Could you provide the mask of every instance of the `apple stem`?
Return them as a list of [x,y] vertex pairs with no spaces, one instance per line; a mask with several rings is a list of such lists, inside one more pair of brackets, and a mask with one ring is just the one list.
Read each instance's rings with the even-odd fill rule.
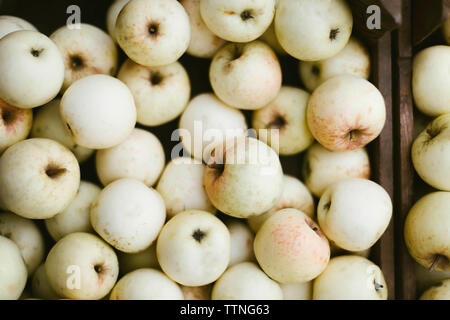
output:
[[430,268],[429,269],[430,272],[434,271],[435,268],[439,262],[442,256],[438,254],[439,255],[436,255],[432,264]]

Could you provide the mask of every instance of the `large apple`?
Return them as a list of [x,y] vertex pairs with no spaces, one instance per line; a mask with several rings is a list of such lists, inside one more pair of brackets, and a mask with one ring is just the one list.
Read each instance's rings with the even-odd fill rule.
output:
[[25,20],[18,17],[5,15],[0,15],[0,39],[7,35],[7,34],[11,33],[15,31],[26,30],[30,30],[37,31],[35,27],[32,24]]
[[10,146],[14,144],[19,141],[24,140],[28,135],[31,129],[33,120],[33,115],[32,110],[28,109],[21,109],[10,105],[4,101],[0,100],[0,155]]
[[0,236],[0,259],[1,263],[0,272],[0,300],[17,300],[21,295],[24,290],[27,280],[27,269],[18,247],[14,242],[5,237]]

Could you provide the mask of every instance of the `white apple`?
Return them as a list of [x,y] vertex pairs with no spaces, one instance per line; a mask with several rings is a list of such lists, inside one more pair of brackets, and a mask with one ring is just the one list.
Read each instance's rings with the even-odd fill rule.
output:
[[224,45],[226,41],[220,38],[208,29],[201,16],[200,9],[200,0],[182,0],[180,1],[189,17],[191,32],[191,36],[189,45],[187,49],[187,53],[193,56],[201,58],[212,58],[212,57],[220,47]]
[[207,161],[211,152],[217,144],[222,142],[226,138],[238,136],[245,136],[247,130],[247,126],[245,118],[242,112],[227,105],[218,99],[214,94],[205,93],[197,96],[192,99],[181,116],[179,124],[179,132],[183,146],[195,159]]
[[215,55],[211,63],[209,74],[211,85],[216,95],[223,101],[233,107],[241,109],[248,109],[252,110],[261,108],[273,100],[277,95],[281,87],[282,78],[281,69],[278,59],[273,51],[268,45],[261,41],[254,41],[250,43],[240,44],[229,44],[220,49]]
[[427,183],[437,189],[446,191],[450,191],[450,113],[440,116],[432,121],[421,134],[417,137],[412,146],[411,154],[414,167],[421,178]]
[[423,292],[433,286],[437,285],[446,279],[450,279],[450,271],[437,271],[435,270],[431,271],[425,268],[421,265],[417,263],[414,263],[415,269],[415,276],[416,282],[417,292]]
[[127,86],[119,80],[107,75],[92,75],[83,78],[77,81],[66,90],[61,100],[60,111],[62,118],[74,141],[81,146],[93,149],[100,149],[113,147],[125,140],[132,131],[136,122],[136,110],[133,97]]
[[170,64],[178,60],[187,49],[190,41],[190,30],[189,17],[181,4],[175,0],[132,0],[123,7],[118,16],[115,27],[115,36],[117,41],[128,57],[137,63],[146,66],[158,66]]
[[114,181],[101,191],[95,202],[91,207],[91,223],[96,232],[106,241],[117,249],[124,252],[133,253],[141,251],[149,247],[157,237],[165,221],[166,216],[165,207],[163,200],[159,193],[138,180],[126,178]]
[[313,300],[386,300],[388,295],[387,286],[382,272],[379,267],[372,262],[365,258],[357,256],[348,255],[334,258],[331,259],[326,269],[319,277],[315,279],[313,286]]
[[205,165],[198,161],[187,157],[180,157],[174,159],[168,163],[162,174],[155,189],[160,193],[164,200],[168,217],[170,218],[181,212],[186,210],[195,209],[215,213],[216,210],[211,203],[206,193],[203,183],[203,177],[205,170]]
[[283,56],[287,55],[287,53],[281,46],[276,36],[274,23],[273,22],[265,32],[259,39],[267,43],[278,55]]
[[154,269],[147,268],[143,269],[139,269],[127,274],[119,280],[110,295],[110,300],[183,300],[183,294],[179,286],[173,281],[160,271]]
[[40,299],[53,300],[58,300],[62,298],[54,291],[49,282],[45,269],[45,264],[41,264],[36,271],[33,276],[31,284],[32,296]]
[[174,119],[180,115],[188,104],[190,95],[190,81],[187,72],[179,62],[175,62],[168,65],[156,67],[146,67],[135,63],[128,58],[122,66],[118,74],[118,79],[122,81],[128,86],[134,97],[137,111],[137,122],[146,126],[157,126],[168,122]]
[[345,0],[337,0],[333,1],[325,0],[279,0],[275,17],[275,29],[278,40],[283,48],[292,56],[300,60],[309,61],[316,61],[329,58],[337,54],[344,48],[348,41],[352,32],[353,22],[352,12]]
[[313,135],[323,146],[332,151],[338,151],[351,150],[363,147],[377,137],[381,132],[384,126],[386,118],[386,111],[384,99],[379,90],[367,80],[351,75],[341,75],[332,78],[326,81],[313,92],[309,101],[307,109],[307,117],[308,125]]
[[14,144],[19,141],[24,140],[28,135],[31,129],[33,120],[33,115],[32,110],[28,109],[22,109],[12,106],[1,100],[0,101],[0,155],[10,146]]
[[450,248],[448,245],[450,242],[450,234],[448,231],[450,227],[450,221],[448,213],[448,209],[450,206],[450,192],[433,192],[423,197],[413,206],[409,212],[405,222],[404,231],[405,242],[411,256],[420,264],[424,267],[430,270],[443,271],[447,272],[450,271]]
[[302,81],[306,88],[311,92],[321,84],[332,77],[343,74],[348,74],[368,79],[370,74],[370,56],[368,51],[364,45],[359,40],[352,36],[346,46],[337,54],[327,59],[321,60],[315,62],[307,61],[299,61],[299,73]]
[[253,216],[248,219],[249,225],[254,232],[257,232],[265,221],[281,209],[290,208],[298,209],[313,219],[315,212],[314,208],[315,208],[314,200],[311,194],[304,184],[298,179],[292,176],[284,175],[283,179],[282,194],[275,206],[265,213],[257,216]]
[[440,285],[432,287],[427,290],[421,295],[420,300],[450,300],[450,278],[441,282]]
[[[274,100],[264,107],[254,112],[252,118],[252,127],[257,131],[259,139],[268,144],[282,155],[292,155],[300,153],[309,147],[315,141],[308,127],[306,119],[306,110],[310,94],[303,90],[293,87],[283,86]],[[278,130],[278,132],[272,132],[272,130]]]
[[75,196],[80,183],[80,169],[76,158],[68,149],[56,142],[48,139],[33,138],[16,143],[5,151],[0,159],[0,196],[2,204],[10,211],[26,218],[33,219],[45,219],[50,218],[62,211],[68,206]]
[[45,246],[44,239],[41,232],[35,222],[21,217],[11,213],[0,213],[0,235],[8,238],[16,243],[24,260],[27,270],[28,275],[31,276],[42,262],[44,258]]
[[283,299],[286,300],[312,300],[312,281],[308,281],[308,282],[299,283],[287,284],[280,284],[280,286],[283,292]]
[[450,45],[450,18],[447,18],[444,23],[443,26],[443,32],[445,39],[446,40],[448,45]]
[[204,211],[196,210],[188,210],[178,214],[167,222],[161,232],[157,241],[157,254],[158,260],[163,271],[172,279],[178,283],[187,286],[204,286],[217,280],[227,267],[230,259],[231,245],[230,234],[226,226],[216,217],[212,214]]
[[97,300],[102,298],[108,294],[116,282],[118,275],[118,264],[117,257],[113,249],[98,237],[88,233],[77,232],[68,235],[57,242],[50,251],[45,262],[45,268],[49,283],[56,293],[65,298],[79,300]]
[[207,286],[194,287],[184,286],[180,286],[183,293],[184,299],[185,300],[211,300],[211,294],[212,286],[210,285],[205,285]]
[[348,178],[358,178],[369,179],[370,175],[370,161],[366,148],[361,148],[345,151],[330,151],[318,143],[314,143],[307,151],[304,158],[302,166],[302,173],[305,183],[308,188],[315,196],[320,197],[328,186],[340,180]]
[[328,239],[343,249],[351,251],[360,251],[365,250],[373,246],[382,235],[387,228],[391,219],[393,208],[391,198],[384,188],[376,183],[366,179],[353,178],[338,181],[327,188],[321,197],[318,205],[317,214],[319,224]]
[[156,251],[156,243],[154,243],[146,249],[142,251],[135,253],[128,253],[117,251],[117,255],[118,257],[120,274],[124,275],[129,273],[138,269],[146,268],[150,268],[159,269],[159,264],[157,260]]
[[450,74],[447,72],[450,67],[450,46],[446,45],[437,45],[425,49],[421,51],[414,57],[412,73],[412,89],[415,105],[424,114],[434,117],[450,112]]
[[25,20],[21,18],[13,16],[4,15],[0,15],[0,39],[8,34],[13,32],[15,31],[26,30],[30,30],[37,31],[37,30],[32,24]]
[[76,196],[68,206],[61,212],[52,218],[45,220],[46,227],[49,233],[56,242],[70,233],[79,232],[95,233],[90,222],[90,208],[97,198],[101,190],[97,185],[86,181],[81,181]]
[[59,92],[64,80],[64,64],[63,59],[57,47],[54,42],[43,34],[36,31],[26,30],[22,30],[11,33],[0,39],[0,72],[2,79],[0,82],[0,99],[14,106],[27,109],[36,107],[44,104],[52,100]]
[[98,177],[104,186],[116,180],[124,178],[132,178],[141,181],[148,186],[152,186],[156,182],[164,168],[165,162],[165,156],[163,146],[157,137],[152,133],[142,129],[135,128],[125,140],[116,146],[106,149],[98,150],[96,154],[96,168]]
[[212,300],[283,300],[283,293],[278,283],[268,277],[255,263],[249,262],[243,262],[229,268],[217,281],[213,286],[212,295]]
[[19,249],[15,243],[7,238],[0,235],[0,259],[1,263],[0,274],[0,300],[17,300],[21,295],[25,287],[27,280],[27,269]]
[[230,258],[229,267],[238,264],[242,262],[255,261],[254,253],[253,248],[254,235],[251,229],[242,221],[235,219],[227,219],[225,223],[230,233],[231,245],[231,254]]
[[114,0],[109,7],[106,14],[106,24],[107,30],[109,34],[114,41],[116,41],[115,31],[115,27],[118,15],[123,8],[130,0]]
[[35,114],[31,131],[31,137],[36,138],[45,138],[57,141],[71,150],[74,154],[80,163],[85,161],[94,153],[93,149],[86,148],[76,144],[66,127],[60,115],[60,99],[55,99],[47,104],[39,108]]
[[269,210],[277,203],[281,196],[283,183],[283,174],[279,158],[275,151],[259,140],[247,137],[238,137],[227,140],[216,149],[213,156],[209,159],[204,176],[204,185],[209,198],[214,206],[224,213],[237,218],[247,218],[261,214]]
[[200,0],[200,11],[203,19],[208,28],[218,36],[228,41],[237,42],[249,42],[256,39],[263,34],[270,25],[273,19],[275,12],[275,0],[216,0],[212,1],[208,0]]
[[318,276],[326,267],[330,258],[330,249],[328,241],[314,221],[311,220],[307,215],[296,209],[284,209],[279,211],[265,222],[257,232],[254,243],[254,250],[256,258],[264,272],[273,279],[281,283],[299,283],[309,281]]

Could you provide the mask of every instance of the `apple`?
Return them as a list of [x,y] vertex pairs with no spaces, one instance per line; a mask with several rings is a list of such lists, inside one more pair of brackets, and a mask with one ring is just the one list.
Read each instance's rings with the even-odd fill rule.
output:
[[254,235],[251,229],[242,221],[235,219],[229,219],[225,220],[225,223],[230,233],[231,245],[231,254],[230,258],[229,267],[238,264],[242,262],[255,261],[254,253],[253,248]]
[[421,51],[414,57],[412,71],[412,91],[415,104],[418,109],[423,113],[429,116],[435,117],[450,112],[450,77],[448,70],[450,67],[450,46],[446,45],[437,45],[425,49]]
[[287,284],[280,284],[280,286],[283,292],[283,296],[284,300],[312,300],[312,281],[308,281],[308,282],[299,283]]
[[283,49],[278,40],[276,36],[274,23],[272,23],[269,27],[259,39],[267,43],[278,55],[283,56],[287,55],[287,52]]
[[[309,147],[315,141],[308,127],[306,119],[306,110],[310,94],[303,90],[293,87],[283,86],[274,100],[264,107],[255,111],[252,117],[252,127],[258,132],[258,138],[272,147],[282,155],[292,155],[300,153]],[[272,135],[271,130],[278,130],[278,133]]]
[[189,101],[190,95],[190,82],[188,74],[182,65],[178,62],[174,62],[168,65],[156,67],[147,67],[139,65],[128,59],[122,66],[118,75],[118,79],[124,82],[129,88],[134,97],[137,111],[137,122],[146,126],[157,126],[168,122],[178,117],[186,107]]
[[367,80],[351,75],[341,75],[332,78],[326,81],[313,92],[309,101],[307,109],[307,117],[308,125],[314,137],[326,148],[332,151],[336,151],[353,150],[364,146],[376,138],[381,132],[384,126],[386,118],[386,111],[384,99],[379,90]]
[[424,267],[430,270],[443,271],[447,272],[450,271],[450,249],[448,245],[450,242],[450,234],[448,231],[450,227],[450,221],[448,213],[448,209],[450,206],[450,192],[433,192],[423,197],[411,208],[405,221],[404,232],[405,242],[411,256],[420,264]]
[[214,285],[212,291],[212,300],[283,300],[283,293],[278,283],[268,277],[255,263],[249,262],[243,262],[229,268],[217,281]]
[[51,286],[57,294],[65,298],[79,300],[97,300],[102,298],[108,294],[116,282],[118,275],[118,264],[117,257],[113,249],[102,240],[96,236],[88,233],[77,232],[68,235],[58,241],[49,252],[45,264],[45,269],[49,282]]
[[209,74],[211,85],[216,95],[223,101],[233,107],[240,109],[255,110],[263,107],[274,99],[280,90],[282,81],[282,74],[280,65],[278,59],[273,51],[268,45],[261,41],[253,41],[253,42],[242,44],[229,44],[220,49],[214,56],[210,66]]
[[211,203],[206,193],[203,183],[203,177],[205,170],[205,165],[198,161],[187,157],[180,157],[172,160],[168,163],[162,174],[156,187],[156,189],[164,199],[167,215],[170,218],[181,212],[186,210],[195,209],[215,213],[216,210]]
[[124,141],[132,131],[136,122],[136,110],[133,97],[127,86],[121,81],[110,76],[97,74],[85,77],[77,81],[66,90],[62,98],[60,106],[60,113],[65,124],[75,143],[84,147],[94,149],[102,149],[112,147]]
[[131,60],[139,64],[146,66],[158,66],[170,64],[178,60],[187,49],[190,41],[190,28],[189,17],[181,4],[175,0],[132,0],[123,7],[117,18],[115,28],[115,36],[120,46]]
[[306,185],[311,192],[316,196],[320,198],[328,186],[340,180],[351,178],[358,178],[369,179],[371,170],[370,167],[370,161],[366,148],[361,148],[344,151],[330,151],[318,143],[314,143],[307,151],[304,158],[302,166],[302,175]]
[[[444,23],[443,26],[443,33],[447,43],[448,44],[450,45],[450,18],[447,18]],[[1,35],[0,37],[1,39]]]
[[130,0],[114,0],[109,7],[106,14],[106,24],[107,30],[111,38],[116,42],[115,29],[117,18],[120,12],[123,8]]
[[296,209],[282,209],[265,221],[257,233],[254,242],[254,250],[256,258],[264,272],[273,279],[281,283],[300,283],[312,280],[318,276],[326,267],[330,258],[330,249],[328,241],[314,221],[302,212]]
[[18,17],[5,15],[0,15],[0,39],[7,35],[7,34],[11,33],[15,31],[26,30],[30,30],[37,31],[37,30],[32,24],[25,20]]
[[312,219],[314,218],[315,208],[314,200],[311,194],[304,184],[297,178],[285,174],[283,178],[282,194],[275,206],[265,213],[257,216],[253,216],[248,219],[248,224],[254,232],[257,232],[265,221],[281,209],[292,208],[300,210]]
[[36,31],[26,30],[21,30],[9,34],[0,39],[0,72],[2,81],[0,81],[0,99],[9,104],[23,109],[33,108],[44,104],[52,100],[59,92],[64,80],[64,64],[63,59],[57,47],[54,42],[43,34]]
[[214,94],[208,93],[203,93],[193,98],[181,116],[179,123],[179,133],[183,146],[195,159],[207,161],[211,152],[217,144],[221,143],[224,139],[237,136],[245,136],[247,132],[247,126],[245,118],[242,112],[227,105],[218,99]]
[[413,165],[420,177],[427,183],[437,189],[446,191],[450,191],[450,113],[444,114],[433,120],[419,136],[414,141],[411,152]]
[[318,86],[327,80],[337,75],[348,74],[368,79],[370,75],[370,56],[366,47],[355,37],[351,37],[349,41],[343,49],[337,54],[327,59],[311,62],[313,61],[299,61],[299,71],[300,77],[303,83],[310,92],[314,91]]
[[51,300],[58,300],[62,298],[54,291],[49,282],[45,269],[45,264],[41,264],[37,269],[33,276],[31,284],[32,296],[40,299]]
[[414,263],[415,275],[416,282],[417,292],[423,292],[433,286],[439,285],[442,281],[446,279],[450,279],[450,271],[437,271],[435,270],[431,271],[425,268],[421,265],[417,263]]
[[187,49],[187,53],[195,57],[202,58],[212,58],[219,48],[223,46],[226,42],[226,41],[220,38],[208,29],[201,16],[200,9],[200,0],[182,0],[180,1],[189,17],[191,32],[191,36],[189,45]]
[[162,272],[158,270],[147,268],[139,269],[127,274],[118,281],[111,293],[110,300],[183,300],[183,294],[179,286]]
[[71,233],[79,232],[95,233],[90,222],[90,208],[97,198],[101,190],[98,186],[90,182],[85,181],[81,181],[76,196],[66,208],[55,216],[49,219],[45,220],[45,225],[52,238],[56,241]]
[[148,186],[152,186],[156,182],[164,168],[165,162],[165,156],[163,146],[157,137],[152,133],[142,129],[135,128],[125,140],[116,146],[110,148],[98,150],[96,154],[96,170],[99,178],[103,185],[107,185],[116,180],[124,178],[132,178],[141,181]]
[[163,228],[157,240],[157,254],[158,260],[163,271],[172,279],[178,283],[185,286],[203,286],[211,283],[217,280],[227,267],[230,259],[231,245],[230,234],[226,226],[216,217],[212,214],[204,211],[196,210],[188,210],[178,214],[168,221]]
[[382,272],[379,267],[367,259],[362,257],[350,255],[333,258],[331,259],[326,269],[320,276],[316,278],[313,284],[313,300],[386,300],[388,296],[387,286]]
[[247,137],[238,137],[227,140],[217,148],[208,162],[204,177],[204,183],[207,194],[213,205],[219,210],[228,215],[238,218],[247,218],[261,214],[269,210],[277,203],[281,196],[283,183],[283,173],[279,158],[275,151],[259,140]]
[[450,279],[445,279],[447,280],[442,281],[440,285],[432,287],[427,290],[421,295],[420,300],[450,300]]
[[338,0],[334,1],[324,0],[279,0],[277,7],[275,18],[275,30],[278,40],[283,48],[289,54],[297,59],[305,61],[316,61],[329,58],[337,54],[345,47],[352,33],[353,21],[352,13],[350,8],[345,0]]
[[212,288],[210,284],[205,286],[196,287],[180,286],[180,287],[183,293],[184,299],[185,300],[211,300],[211,292]]
[[37,138],[33,138],[18,142],[6,150],[0,159],[0,196],[2,204],[9,210],[25,218],[34,219],[49,219],[66,208],[76,195],[80,182],[80,168],[74,155],[66,148],[53,140]]
[[164,202],[158,192],[136,179],[125,178],[114,181],[101,191],[97,199],[91,207],[91,223],[95,231],[107,242],[120,251],[131,253],[135,253],[143,250],[149,247],[157,237],[165,221],[166,215]]
[[32,110],[28,109],[22,109],[12,106],[1,100],[0,101],[0,155],[10,146],[14,144],[19,141],[26,139],[31,129],[33,120],[33,115]]
[[4,212],[6,213],[0,213],[0,235],[10,239],[15,242],[19,249],[27,268],[27,272],[30,277],[33,274],[44,258],[45,246],[44,239],[37,225],[32,221],[13,214]]
[[31,137],[36,138],[47,138],[58,142],[71,150],[74,154],[79,162],[81,163],[85,161],[94,153],[93,149],[86,148],[76,144],[66,127],[59,112],[61,99],[55,99],[47,104],[37,109],[31,129]]
[[117,253],[119,264],[119,268],[120,274],[124,275],[129,273],[138,269],[146,268],[150,268],[159,269],[159,264],[157,260],[156,251],[156,243],[154,243],[146,249],[142,251],[135,253],[128,253],[117,251]]
[[5,237],[0,236],[0,259],[1,263],[0,274],[0,300],[17,300],[21,295],[24,290],[27,280],[27,269],[18,247],[14,242]]

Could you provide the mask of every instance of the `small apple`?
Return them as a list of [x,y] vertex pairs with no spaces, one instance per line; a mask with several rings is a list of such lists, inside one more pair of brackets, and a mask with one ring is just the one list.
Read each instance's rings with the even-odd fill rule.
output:
[[416,139],[413,144],[411,152],[413,165],[420,177],[427,183],[437,189],[446,191],[450,191],[450,114],[444,114],[433,120],[426,128]]
[[254,41],[250,43],[240,44],[229,44],[220,49],[215,55],[211,63],[209,74],[211,84],[214,91],[217,96],[226,103],[233,107],[240,109],[248,109],[252,110],[261,108],[270,102],[275,99],[281,87],[282,77],[281,68],[278,59],[273,51],[268,45],[261,41]]
[[450,300],[450,279],[445,279],[447,280],[442,281],[440,285],[432,287],[427,290],[421,295],[420,300]]
[[306,185],[311,192],[317,197],[321,197],[326,188],[337,181],[349,178],[358,178],[369,179],[370,175],[370,161],[366,148],[361,148],[345,151],[330,151],[318,143],[314,143],[307,151],[304,158],[302,166],[302,175]]
[[24,290],[27,280],[27,269],[18,247],[14,242],[5,237],[0,236],[0,259],[1,263],[0,274],[0,300],[18,300]]
[[282,193],[280,198],[276,204],[267,212],[257,216],[253,216],[248,219],[248,224],[254,232],[257,232],[265,221],[281,209],[292,208],[300,210],[312,219],[314,218],[315,210],[314,200],[311,194],[304,184],[298,179],[292,176],[284,175],[283,180]]
[[242,262],[255,261],[253,249],[254,234],[246,224],[242,221],[235,219],[229,218],[225,223],[230,233],[231,243],[231,255],[229,265],[229,267],[238,264]]
[[26,139],[31,129],[33,120],[33,115],[32,110],[28,109],[22,109],[12,106],[1,100],[0,101],[0,155],[10,146],[14,144],[19,141]]
[[183,294],[179,286],[173,281],[160,271],[154,269],[147,268],[143,269],[139,269],[127,274],[119,280],[110,295],[110,300],[183,300]]
[[63,120],[73,139],[77,144],[87,148],[96,149],[110,148],[124,141],[132,131],[136,122],[136,110],[133,97],[127,86],[119,80],[110,76],[98,74],[85,77],[77,81],[66,90],[61,100],[60,111]]
[[[315,141],[308,127],[306,119],[306,110],[310,94],[303,90],[293,87],[283,86],[274,100],[264,107],[254,112],[252,118],[252,127],[257,131],[259,139],[266,143],[279,152],[280,155],[292,155],[300,153],[309,147]],[[273,135],[270,132],[275,129],[280,131],[273,136],[277,139],[272,140]]]
[[281,45],[289,54],[297,59],[305,61],[316,61],[329,58],[337,54],[344,48],[348,41],[352,32],[353,22],[352,12],[346,1],[342,0],[331,1],[327,0],[279,0],[275,17],[275,29],[277,37]]
[[166,216],[165,207],[162,197],[153,189],[148,187],[139,180],[126,178],[114,181],[101,191],[95,202],[91,207],[91,223],[96,232],[107,242],[120,251],[131,253],[135,253],[143,250],[149,247],[157,237],[165,221]]
[[76,158],[68,149],[53,140],[37,138],[33,138],[18,142],[6,150],[0,159],[0,196],[2,204],[9,210],[25,218],[34,219],[49,219],[65,209],[75,197],[80,183],[80,169]]
[[128,57],[137,63],[146,66],[158,66],[170,64],[178,60],[187,49],[190,41],[190,30],[189,17],[181,4],[175,0],[132,0],[123,7],[118,16],[115,27],[115,36],[117,41]]
[[187,49],[187,53],[193,56],[201,58],[212,58],[219,48],[223,46],[226,42],[226,41],[220,38],[208,29],[201,16],[200,9],[200,0],[182,0],[180,1],[189,17],[191,32],[191,37],[189,45]]
[[88,233],[77,232],[67,235],[56,243],[50,251],[45,262],[45,268],[49,283],[55,292],[59,295],[65,298],[79,300],[97,300],[102,298],[108,294],[116,282],[118,275],[118,264],[117,257],[113,249],[98,237]]
[[213,287],[212,294],[212,300],[283,300],[283,293],[278,283],[268,277],[255,263],[249,262],[243,262],[231,267],[217,280]]
[[261,214],[269,210],[277,203],[281,196],[283,183],[283,173],[279,158],[275,151],[259,140],[247,137],[238,137],[227,140],[217,148],[208,162],[204,177],[204,185],[209,198],[214,206],[224,213],[237,218],[247,218]]
[[26,30],[21,30],[9,34],[0,39],[0,72],[2,81],[0,81],[0,99],[11,105],[21,108],[27,109],[36,107],[44,104],[52,100],[59,92],[64,80],[64,64],[63,59],[57,47],[53,41],[43,34],[36,31]]
[[154,243],[146,249],[142,251],[135,253],[128,253],[117,251],[117,253],[119,264],[119,270],[121,275],[127,274],[138,269],[146,268],[150,268],[159,269],[159,264],[157,260],[156,251],[156,243]]
[[155,189],[160,193],[164,200],[168,217],[170,218],[181,212],[186,210],[195,209],[215,213],[216,210],[211,203],[206,193],[203,183],[203,178],[206,166],[199,161],[186,157],[180,157],[174,159],[168,163],[162,174]]
[[364,45],[359,40],[352,36],[347,44],[338,54],[327,59],[321,60],[315,62],[307,61],[299,61],[299,73],[303,83],[310,92],[314,91],[318,86],[327,80],[337,75],[348,74],[368,79],[370,74],[370,56],[368,51]]
[[164,168],[165,162],[165,156],[163,146],[157,137],[152,133],[142,129],[135,128],[127,138],[119,144],[113,147],[96,151],[96,168],[98,177],[104,186],[116,180],[124,178],[132,178],[141,181],[148,186],[152,186],[156,182]]
[[19,249],[27,268],[27,272],[30,277],[33,274],[44,258],[45,246],[44,239],[37,225],[32,221],[13,214],[4,212],[6,213],[0,213],[0,235],[6,237],[15,242]]
[[212,287],[211,285],[208,285],[204,286],[196,287],[180,286],[183,293],[184,299],[185,300],[211,300],[211,293]]
[[49,282],[45,269],[45,264],[41,264],[37,269],[33,276],[31,284],[32,296],[40,299],[51,300],[58,300],[62,298],[54,291]]
[[437,45],[425,49],[421,51],[414,57],[412,71],[412,91],[416,107],[423,113],[429,116],[435,117],[450,112],[450,74],[447,72],[450,67],[450,46],[446,45]]
[[117,18],[120,12],[123,8],[130,0],[114,0],[109,7],[106,14],[106,24],[107,30],[111,38],[116,42],[115,29]]
[[287,55],[287,52],[283,49],[278,40],[276,36],[274,23],[273,22],[265,32],[259,39],[267,43],[278,55],[283,56]]
[[284,300],[312,300],[312,281],[308,281],[308,282],[299,283],[287,284],[280,284],[280,286],[283,292],[283,296]]
[[384,99],[379,90],[367,80],[351,75],[341,75],[332,78],[326,81],[313,92],[309,101],[307,109],[307,121],[312,134],[324,147],[332,151],[336,151],[353,150],[364,146],[376,138],[381,132],[384,126],[386,118],[386,111]]
[[230,259],[231,245],[230,234],[226,226],[216,217],[212,214],[204,211],[196,210],[188,210],[178,214],[168,221],[162,230],[157,241],[157,254],[158,260],[163,271],[172,279],[185,286],[203,286],[211,283],[217,280],[227,267]]
[[424,267],[430,270],[443,271],[447,272],[450,271],[450,248],[448,245],[450,242],[450,234],[448,231],[450,227],[450,217],[447,210],[450,206],[450,192],[433,192],[423,197],[411,208],[405,221],[404,232],[405,242],[411,256],[420,264]]
[[319,228],[307,215],[296,209],[284,209],[279,211],[265,222],[257,232],[254,243],[254,250],[256,258],[264,272],[273,279],[281,283],[299,283],[309,281],[318,276],[326,267],[330,258],[330,249],[328,241]]
[[25,20],[18,17],[5,15],[0,15],[0,39],[7,35],[7,34],[11,33],[15,31],[26,30],[30,30],[37,31],[37,30],[32,24]]
[[147,67],[139,65],[128,59],[122,66],[118,75],[118,79],[124,82],[129,88],[134,97],[137,111],[137,122],[146,126],[157,126],[171,121],[179,116],[186,107],[189,101],[190,93],[190,82],[189,77],[185,69],[179,62],[175,62],[168,65],[156,67]]
[[315,279],[313,286],[313,300],[386,300],[388,296],[387,286],[382,272],[379,267],[367,259],[363,257],[349,255],[332,258],[324,272]]

